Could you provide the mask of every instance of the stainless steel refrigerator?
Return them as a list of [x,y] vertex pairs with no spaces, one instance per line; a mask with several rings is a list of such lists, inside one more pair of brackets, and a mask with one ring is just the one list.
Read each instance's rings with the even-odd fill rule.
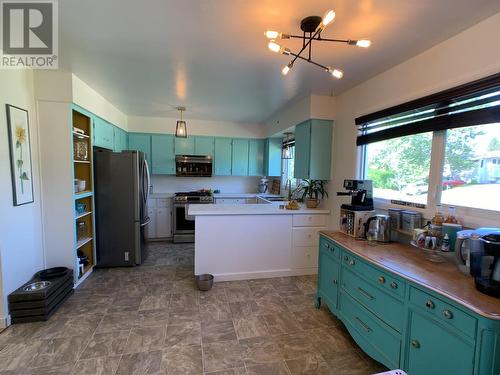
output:
[[113,152],[105,150],[94,150],[94,174],[96,222],[96,247],[97,259],[96,266],[101,267],[132,266],[141,264],[147,256],[144,240],[144,230],[149,222],[147,203],[149,192],[150,180],[147,162],[142,152],[134,151]]

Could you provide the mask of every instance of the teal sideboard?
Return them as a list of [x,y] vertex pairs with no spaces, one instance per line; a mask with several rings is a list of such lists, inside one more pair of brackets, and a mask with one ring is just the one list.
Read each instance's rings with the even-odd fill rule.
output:
[[372,246],[337,232],[327,232],[320,235],[319,266],[316,307],[326,304],[330,311],[342,321],[353,338],[367,354],[391,369],[403,369],[410,375],[496,375],[500,374],[500,300],[482,294],[475,290],[472,278],[461,274],[453,265],[446,263],[431,263],[417,250],[398,244]]

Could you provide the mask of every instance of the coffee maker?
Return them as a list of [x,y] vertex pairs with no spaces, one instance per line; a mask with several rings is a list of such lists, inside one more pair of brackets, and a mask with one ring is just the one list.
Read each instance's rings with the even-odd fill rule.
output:
[[465,268],[470,274],[474,278],[476,287],[479,291],[492,296],[500,297],[500,228],[479,228],[475,230],[465,230],[457,233],[457,240],[455,250],[456,257],[460,268]]
[[373,204],[373,189],[371,180],[359,180],[345,179],[343,186],[346,192],[337,192],[338,196],[351,196],[351,204],[341,204],[340,221],[340,230],[349,235],[356,238],[361,238],[365,236],[365,225],[369,218],[375,215]]

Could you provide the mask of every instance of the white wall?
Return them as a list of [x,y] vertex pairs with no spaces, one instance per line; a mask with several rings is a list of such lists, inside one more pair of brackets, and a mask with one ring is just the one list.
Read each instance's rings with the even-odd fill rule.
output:
[[[2,83],[0,91],[0,220],[0,292],[0,327],[4,324],[8,312],[7,295],[30,279],[35,272],[43,268],[42,231],[40,196],[38,129],[36,109],[34,98],[33,71],[17,70],[0,70],[0,79]],[[34,203],[16,207],[13,206],[8,138],[5,104],[11,104],[29,111],[29,117],[34,193]]]
[[356,177],[356,159],[357,155],[355,117],[376,111],[486,76],[500,71],[500,50],[497,46],[500,33],[500,12],[467,30],[431,48],[426,51],[338,96],[336,101],[337,109],[333,143],[332,181],[329,185],[330,193],[330,208],[333,212],[332,223],[336,226],[338,221],[340,205],[346,199],[339,199],[333,193],[342,190],[343,179]]
[[216,176],[208,178],[183,177],[167,176],[152,176],[153,193],[168,193],[206,189],[218,189],[223,193],[254,193],[258,191],[258,186],[260,177],[225,176]]
[[[189,117],[183,116],[187,123],[187,127],[188,135],[203,135],[232,137],[251,138],[265,138],[264,126],[260,124],[254,124],[219,121],[210,121],[194,119],[189,119]],[[133,132],[164,133],[175,134],[176,121],[180,118],[176,117],[169,118],[165,117],[150,117],[128,116],[128,131]]]

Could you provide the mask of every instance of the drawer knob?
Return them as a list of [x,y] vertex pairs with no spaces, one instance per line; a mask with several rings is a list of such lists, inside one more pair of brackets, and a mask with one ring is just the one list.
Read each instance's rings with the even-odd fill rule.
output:
[[416,340],[412,340],[411,343],[412,347],[417,349],[420,348],[420,343]]
[[349,260],[348,256],[344,256],[344,260],[347,261]]
[[384,284],[385,282],[385,278],[382,276],[381,275],[378,279],[378,280],[380,284]]
[[398,288],[398,284],[395,282],[391,282],[390,286],[392,289],[396,289]]
[[330,249],[330,245],[329,244],[325,244],[325,247],[328,249]]
[[332,247],[330,247],[330,249],[333,253],[335,250],[335,249],[332,245]]
[[349,263],[349,265],[353,266],[354,264],[355,266],[355,261],[354,260],[350,260]]
[[451,311],[449,310],[443,310],[443,314],[444,318],[448,319],[452,319],[453,317],[453,315]]
[[363,328],[367,333],[368,331],[368,333],[372,331],[372,329],[365,323],[360,319],[361,318],[356,317],[355,318],[358,322]]
[[435,304],[430,300],[428,300],[427,302],[426,300],[425,306],[430,309],[434,309],[435,308]]
[[338,284],[338,280],[334,279],[333,282],[333,284],[337,285]]

